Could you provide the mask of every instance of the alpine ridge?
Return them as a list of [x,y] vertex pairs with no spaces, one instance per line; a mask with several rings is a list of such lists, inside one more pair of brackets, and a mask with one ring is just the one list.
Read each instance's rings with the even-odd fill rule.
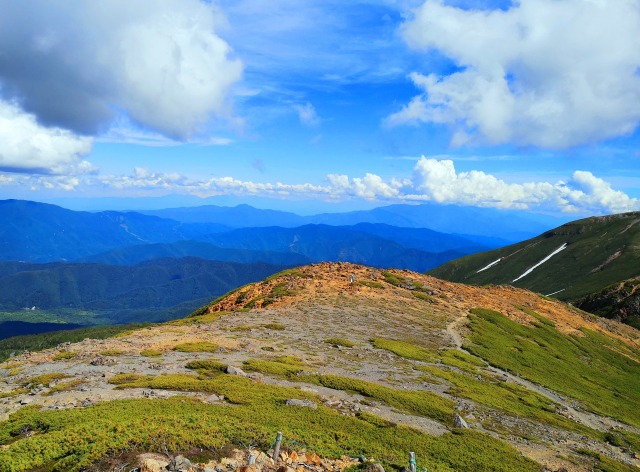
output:
[[635,286],[634,279],[640,275],[640,212],[588,218],[571,222],[544,233],[532,239],[491,251],[475,254],[451,261],[429,272],[429,274],[448,280],[478,285],[493,284],[507,284],[528,289],[572,303],[586,310],[640,327],[640,314],[635,290],[627,289]]
[[[218,463],[225,450],[252,447],[267,453],[277,430],[290,441],[284,448],[288,459],[311,451],[330,460],[345,455],[361,456],[391,469],[403,467],[411,450],[427,470],[522,471],[632,471],[639,465],[640,427],[636,411],[640,400],[640,334],[632,327],[586,313],[556,300],[510,286],[467,286],[408,271],[379,269],[347,263],[323,263],[291,269],[237,289],[202,307],[187,318],[136,330],[106,339],[90,339],[45,350],[19,354],[0,366],[0,470],[113,470],[126,464],[140,464],[147,453],[165,452],[166,457],[188,457],[195,471]],[[267,461],[250,470],[273,470]],[[75,437],[73,446],[64,438]]]

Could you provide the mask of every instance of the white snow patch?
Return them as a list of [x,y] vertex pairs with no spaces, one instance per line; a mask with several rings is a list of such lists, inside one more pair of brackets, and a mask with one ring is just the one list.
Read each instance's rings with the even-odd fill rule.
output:
[[545,295],[545,296],[549,297],[561,292],[565,290],[564,288],[562,289],[561,289],[552,293]]
[[477,271],[476,273],[479,273],[490,268],[491,267],[495,265],[503,259],[501,258],[499,258],[499,259],[491,263]]
[[512,283],[517,281],[531,273],[532,271],[547,261],[552,257],[563,250],[567,247],[567,243],[564,243],[563,245],[554,251],[539,262],[530,268],[526,271],[520,276],[512,281]]

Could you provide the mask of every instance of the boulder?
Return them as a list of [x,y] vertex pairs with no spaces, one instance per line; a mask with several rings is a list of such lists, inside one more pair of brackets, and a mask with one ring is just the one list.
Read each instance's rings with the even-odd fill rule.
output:
[[317,404],[309,400],[293,399],[289,399],[284,403],[288,406],[292,406],[305,407],[313,409],[317,409]]
[[178,472],[189,472],[193,467],[192,462],[183,456],[179,455],[173,459],[172,470]]
[[468,429],[469,427],[467,423],[461,416],[454,412],[453,415],[453,422],[455,427],[457,428],[461,428]]
[[320,466],[321,462],[321,458],[315,453],[311,453],[313,454],[307,454],[306,456],[306,460],[307,464],[318,466]]
[[248,375],[242,369],[232,366],[228,366],[226,370],[227,375],[228,374],[241,376],[245,377]]
[[166,471],[167,463],[165,462],[164,464],[154,459],[144,459],[140,464],[140,472],[161,472]]

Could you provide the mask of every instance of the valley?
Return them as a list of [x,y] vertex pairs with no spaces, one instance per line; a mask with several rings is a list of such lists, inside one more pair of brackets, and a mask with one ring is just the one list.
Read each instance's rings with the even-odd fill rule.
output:
[[[0,323],[39,322],[89,326],[164,321],[183,317],[208,301],[234,288],[259,280],[285,268],[323,261],[345,261],[383,268],[398,267],[422,272],[456,258],[503,245],[509,242],[496,234],[529,234],[545,224],[535,218],[505,216],[494,210],[471,211],[453,206],[447,212],[438,207],[397,205],[351,214],[327,214],[303,217],[292,213],[258,209],[245,205],[230,208],[210,206],[169,209],[149,213],[104,211],[96,213],[73,211],[53,205],[21,200],[2,200],[0,204],[0,220],[8,222],[0,230],[0,313]],[[501,221],[500,227],[464,235],[457,234],[461,215],[473,222],[484,219]],[[54,325],[33,325],[31,332],[58,328]],[[7,329],[0,331],[0,339],[13,335],[15,331]],[[18,330],[28,335],[28,324]]]

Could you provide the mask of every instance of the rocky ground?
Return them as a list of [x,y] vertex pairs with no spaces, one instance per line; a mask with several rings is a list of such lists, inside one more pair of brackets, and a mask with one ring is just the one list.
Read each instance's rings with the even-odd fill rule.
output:
[[[309,266],[298,270],[296,274],[245,287],[208,308],[209,321],[204,323],[177,322],[145,328],[117,338],[84,341],[39,352],[21,354],[0,365],[0,421],[26,404],[37,404],[49,409],[82,408],[97,402],[134,397],[162,397],[185,393],[160,390],[132,389],[117,390],[107,381],[116,374],[191,373],[184,365],[195,359],[213,359],[241,369],[243,361],[289,355],[301,357],[306,369],[323,374],[334,374],[367,380],[397,388],[424,389],[449,397],[446,384],[425,382],[423,375],[413,368],[416,363],[372,346],[369,340],[373,337],[409,340],[428,349],[463,348],[467,311],[475,306],[494,309],[521,323],[531,323],[533,319],[515,306],[524,306],[546,315],[565,333],[580,333],[581,326],[605,333],[640,348],[638,333],[627,326],[586,315],[578,315],[565,305],[512,287],[473,287],[460,285],[405,271],[391,271],[406,280],[403,286],[389,285],[379,270],[348,264],[334,263]],[[454,397],[460,415],[470,427],[485,431],[510,443],[524,455],[538,462],[548,470],[586,471],[590,468],[575,451],[586,448],[640,468],[640,462],[631,452],[576,434],[508,415],[476,404],[470,400]],[[378,402],[344,392],[304,383],[302,378],[296,385],[321,395],[325,404],[346,414],[364,410],[399,424],[407,425],[435,435],[449,431],[448,427],[430,419],[404,414]],[[610,418],[604,418],[586,411],[579,405],[537,385],[497,369],[486,369],[487,373],[503,381],[517,383],[553,399],[566,416],[595,429],[606,431],[612,427],[632,429]],[[219,346],[214,353],[173,351],[177,344],[205,341]],[[60,372],[68,377],[44,386],[23,387],[31,377]],[[254,381],[287,385],[291,382],[253,373]],[[354,341],[354,347],[345,347],[325,341],[336,336]],[[224,403],[224,399],[201,393],[189,393],[206,401]],[[305,462],[297,465],[283,464],[295,470],[314,470]],[[414,296],[416,283],[430,296],[421,298]],[[255,301],[251,310],[240,311],[251,299]]]

